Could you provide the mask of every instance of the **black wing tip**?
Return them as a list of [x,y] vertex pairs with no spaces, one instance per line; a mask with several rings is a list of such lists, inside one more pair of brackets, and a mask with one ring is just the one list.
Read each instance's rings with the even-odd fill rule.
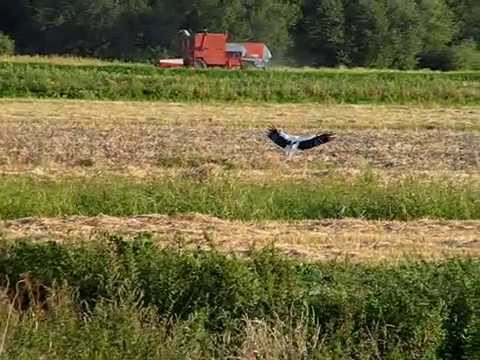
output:
[[319,134],[307,140],[302,141],[299,145],[299,149],[304,150],[313,148],[320,145],[325,144],[329,142],[334,139],[335,139],[335,133],[331,132],[324,132],[326,133]]
[[280,130],[273,126],[270,126],[266,132],[266,136],[278,146],[282,148],[285,148],[289,143],[289,141],[282,135]]
[[327,141],[330,141],[336,139],[336,133],[332,132],[328,132],[324,133],[318,136],[323,138]]
[[270,136],[275,135],[280,135],[279,129],[273,126],[270,126],[267,128],[266,135],[270,137]]

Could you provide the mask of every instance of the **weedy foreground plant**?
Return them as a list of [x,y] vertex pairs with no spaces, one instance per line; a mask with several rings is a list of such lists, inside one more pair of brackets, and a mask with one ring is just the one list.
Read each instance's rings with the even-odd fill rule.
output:
[[8,244],[3,242],[0,249],[0,273],[14,285],[26,272],[49,288],[48,312],[41,319],[35,309],[17,313],[10,305],[1,307],[0,315],[4,340],[1,354],[7,358],[47,356],[63,358],[145,358],[247,358],[332,359],[357,357],[364,358],[442,358],[475,358],[480,354],[478,332],[480,262],[476,259],[454,259],[438,262],[418,261],[371,265],[344,262],[306,263],[285,258],[270,247],[246,256],[219,255],[214,249],[190,251],[177,247],[159,249],[145,235],[129,242],[113,235],[75,245],[35,244],[28,240]]

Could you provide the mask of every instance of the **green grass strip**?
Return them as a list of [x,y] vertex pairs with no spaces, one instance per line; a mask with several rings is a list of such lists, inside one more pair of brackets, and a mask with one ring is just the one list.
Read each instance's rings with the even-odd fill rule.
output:
[[390,104],[433,104],[456,105],[480,105],[480,72],[455,72],[451,73],[333,70],[288,71],[271,70],[267,71],[235,71],[219,70],[197,71],[187,69],[173,70],[158,69],[153,66],[143,65],[126,65],[86,66],[16,63],[0,62],[0,97],[66,98],[76,99],[136,100],[259,102],[297,103],[306,102],[363,104],[367,103]]
[[480,186],[477,181],[445,179],[421,179],[408,178],[383,182],[369,172],[351,179],[335,176],[309,181],[277,181],[264,184],[246,182],[234,177],[214,178],[198,181],[180,177],[173,178],[131,179],[124,177],[75,178],[41,179],[24,175],[18,176],[4,175],[0,177],[0,219],[9,219],[32,216],[96,215],[103,214],[122,216],[150,213],[173,214],[196,212],[228,219],[255,220],[274,219],[284,220],[352,217],[370,219],[391,219],[406,220],[422,218],[465,219],[480,219]]

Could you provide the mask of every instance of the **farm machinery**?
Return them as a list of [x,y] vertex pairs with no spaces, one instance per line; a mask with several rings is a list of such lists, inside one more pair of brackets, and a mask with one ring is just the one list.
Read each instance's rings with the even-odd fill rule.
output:
[[254,42],[248,42],[240,43],[228,42],[228,33],[209,33],[205,31],[194,34],[187,30],[182,30],[178,33],[181,39],[181,49],[183,54],[183,58],[173,59],[160,59],[156,65],[162,68],[169,68],[190,67],[202,69],[206,68],[215,67],[231,69],[241,69],[249,67],[256,68],[265,69],[273,55],[264,43]]

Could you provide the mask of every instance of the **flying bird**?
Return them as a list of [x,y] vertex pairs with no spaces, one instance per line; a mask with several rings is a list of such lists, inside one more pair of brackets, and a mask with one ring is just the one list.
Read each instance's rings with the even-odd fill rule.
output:
[[310,149],[323,144],[327,143],[335,138],[335,134],[330,132],[320,134],[306,137],[296,136],[290,135],[284,132],[273,127],[269,128],[267,134],[267,135],[275,144],[284,149],[288,159],[290,159],[297,151]]

